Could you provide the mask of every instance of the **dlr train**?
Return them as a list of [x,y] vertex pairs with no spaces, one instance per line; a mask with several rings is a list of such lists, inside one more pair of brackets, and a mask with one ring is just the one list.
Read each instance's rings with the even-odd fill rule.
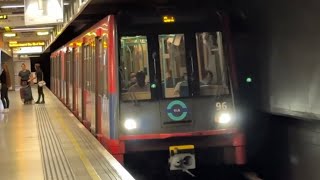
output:
[[219,149],[219,156],[224,163],[241,165],[245,163],[245,147],[244,134],[240,127],[235,108],[234,95],[237,90],[237,83],[236,68],[232,52],[232,48],[228,17],[224,13],[216,11],[205,11],[189,10],[191,11],[161,13],[156,11],[124,11],[115,15],[109,15],[75,38],[51,54],[51,90],[70,110],[116,159],[123,163],[125,154],[130,153],[168,150],[174,146],[179,150],[192,150],[196,158],[198,150],[218,152],[212,149]]

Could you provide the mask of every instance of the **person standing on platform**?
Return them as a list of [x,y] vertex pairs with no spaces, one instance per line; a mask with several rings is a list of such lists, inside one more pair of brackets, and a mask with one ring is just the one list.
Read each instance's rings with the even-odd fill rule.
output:
[[26,69],[26,66],[23,62],[21,66],[22,69],[19,73],[19,74],[21,85],[20,93],[21,97],[22,101],[23,99],[24,104],[32,104],[32,102],[33,98],[30,84],[31,82],[32,75],[30,70]]
[[[37,99],[36,104],[40,104],[38,103],[44,104],[45,102],[44,98],[43,87],[38,84],[40,83],[38,82],[43,81],[43,72],[40,67],[40,64],[38,63],[36,64],[35,65],[36,75],[38,87],[38,101]],[[42,95],[42,100],[40,103],[40,99]]]
[[1,100],[3,104],[4,110],[4,112],[8,112],[9,110],[9,106],[10,102],[8,96],[8,88],[11,87],[11,83],[10,74],[8,69],[8,65],[4,63],[3,65],[2,63],[2,72],[0,76],[1,86]]

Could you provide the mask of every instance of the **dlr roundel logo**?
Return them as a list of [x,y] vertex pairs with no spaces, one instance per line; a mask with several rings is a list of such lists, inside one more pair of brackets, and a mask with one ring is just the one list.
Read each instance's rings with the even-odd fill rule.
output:
[[167,105],[167,114],[170,119],[174,121],[180,121],[186,118],[188,111],[188,109],[185,103],[179,100],[175,100],[171,102]]

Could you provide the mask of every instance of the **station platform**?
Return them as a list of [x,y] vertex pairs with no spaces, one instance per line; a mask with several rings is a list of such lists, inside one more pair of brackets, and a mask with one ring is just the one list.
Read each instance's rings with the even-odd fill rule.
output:
[[[129,180],[134,179],[128,172],[95,138],[51,92],[47,88],[44,89],[46,104],[37,104],[25,105],[21,102],[19,91],[9,91],[10,107],[10,112],[0,112],[0,179],[9,180],[41,180],[64,180],[62,179],[71,180],[103,179],[118,180]],[[34,100],[38,97],[36,87],[32,88]],[[2,102],[0,104],[1,109],[2,111]]]

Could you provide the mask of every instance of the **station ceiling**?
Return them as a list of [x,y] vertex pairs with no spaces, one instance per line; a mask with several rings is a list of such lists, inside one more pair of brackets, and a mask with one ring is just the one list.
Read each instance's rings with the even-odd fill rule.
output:
[[[223,7],[226,4],[232,4],[236,0],[194,0],[190,1],[176,0],[89,0],[90,2],[85,8],[69,25],[60,35],[50,46],[46,52],[51,52],[63,45],[70,40],[80,34],[85,30],[97,22],[101,19],[109,14],[115,14],[119,13],[123,10],[128,9],[133,9],[136,7],[144,8],[145,10],[160,11],[174,10],[178,8],[183,11],[189,8],[196,7],[203,7],[208,8],[208,6],[212,5],[212,8],[217,8],[217,6]],[[24,24],[24,6],[19,8],[0,8],[0,15],[7,15],[11,17],[6,20],[0,20],[0,26],[2,31],[5,32],[4,26],[8,26],[12,29],[17,28],[21,28],[26,27]],[[14,38],[3,38],[5,44],[10,40],[28,41],[47,40],[50,36],[37,36],[35,31],[25,31],[21,32],[17,32],[18,35],[16,39]],[[10,5],[24,4],[24,0],[0,0],[0,7]],[[63,1],[68,2],[73,1],[71,0]]]

